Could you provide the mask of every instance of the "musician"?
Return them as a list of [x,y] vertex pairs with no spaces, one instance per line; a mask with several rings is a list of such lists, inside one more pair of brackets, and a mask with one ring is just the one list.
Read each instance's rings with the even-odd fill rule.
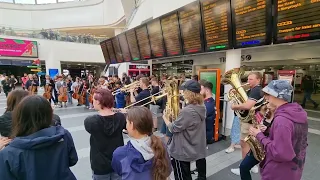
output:
[[79,89],[80,96],[84,95],[85,99],[85,104],[86,108],[89,108],[89,95],[90,95],[88,91],[89,91],[90,87],[90,86],[89,82],[85,79],[84,80],[83,78],[82,83],[80,87],[80,91]]
[[[135,93],[136,89],[134,88],[130,89],[130,97],[131,103],[134,103],[140,101],[139,103],[135,104],[135,106],[140,106],[148,102],[149,102],[148,96],[149,97],[151,96],[150,91],[148,87],[149,87],[149,82],[148,78],[144,77],[142,77],[141,79],[140,77],[139,83],[141,90],[141,92],[136,95]],[[146,99],[143,101],[141,101],[141,100]],[[147,104],[146,106],[148,106]]]
[[266,153],[266,156],[260,164],[261,170],[261,180],[299,180],[302,178],[302,174],[304,167],[306,155],[306,149],[308,145],[307,141],[308,133],[308,123],[306,111],[297,103],[290,103],[291,101],[293,89],[292,85],[286,80],[273,80],[262,90],[265,94],[265,100],[276,107],[274,120],[270,130],[269,137],[267,137],[258,129],[251,127],[249,131],[251,135],[255,136],[262,145]]
[[[60,93],[64,93],[62,91],[65,89],[63,88],[67,88],[67,83],[64,81],[62,76],[58,76],[57,78],[57,82],[55,84],[55,88],[59,96],[63,95]],[[67,101],[66,101],[62,99],[60,99],[59,102],[60,108],[65,107],[67,107],[66,104]]]
[[109,84],[108,83],[105,78],[106,77],[100,77],[99,80],[99,86],[98,84],[99,88],[105,89],[108,89]]
[[169,153],[172,159],[172,165],[174,169],[175,180],[176,179],[192,180],[190,168],[190,163],[195,160],[197,165],[198,171],[198,180],[206,179],[206,136],[205,123],[206,110],[203,104],[203,96],[200,94],[201,88],[200,84],[196,81],[192,80],[188,80],[185,84],[181,86],[181,90],[183,90],[183,94],[188,105],[182,108],[177,118],[172,121],[167,117],[167,113],[165,110],[163,117],[164,121],[168,127],[168,128],[173,134],[172,138],[169,141]]
[[[159,105],[155,104],[150,104],[150,110],[153,116],[154,131],[157,131],[158,123],[157,115],[158,113]],[[152,95],[158,94],[159,95],[160,88],[159,84],[158,79],[157,77],[153,77],[151,80],[152,89],[151,94]]]
[[[51,92],[50,92],[52,95],[53,90],[55,87],[55,83],[48,74],[47,76],[46,74],[45,79],[43,86],[46,86],[47,85],[51,87]],[[50,102],[53,102],[54,104],[55,100],[53,96],[52,96],[50,100]]]
[[209,81],[204,80],[200,80],[201,87],[201,91],[200,94],[202,94],[204,98],[204,102],[206,109],[206,134],[207,144],[211,144],[215,141],[213,140],[215,127],[216,109],[216,103],[212,95],[213,95],[212,92],[213,84]]
[[68,95],[68,103],[72,105],[73,104],[72,99],[73,90],[72,87],[73,81],[72,83],[72,78],[66,78],[66,82]]
[[120,81],[117,81],[115,84],[115,89],[116,87],[115,93],[116,91],[115,100],[116,108],[124,108],[126,104],[125,97],[126,97],[126,93],[122,91],[121,90],[122,85]]
[[[259,72],[251,72],[248,76],[248,82],[250,89],[247,93],[248,95],[248,99],[245,103],[237,105],[232,103],[231,108],[233,110],[249,110],[255,106],[260,106],[263,102],[262,88],[260,85],[262,77],[261,73]],[[249,123],[241,122],[240,123],[241,129],[241,133],[240,137],[241,141],[240,140],[242,154],[242,158],[245,158],[248,153],[250,149],[250,147],[244,140],[249,134],[249,129],[251,125],[252,127],[252,121],[247,122]],[[231,169],[231,172],[237,175],[240,175],[240,170],[241,169],[237,168],[235,169]],[[258,167],[256,166],[250,170],[252,171],[250,172],[257,173],[258,173]],[[255,110],[258,112],[259,110],[260,109]]]
[[5,75],[4,80],[1,81],[1,85],[3,86],[3,90],[6,96],[7,97],[9,93],[12,89],[12,84],[11,84],[9,79],[7,75],[6,77]]
[[36,94],[38,89],[37,89],[39,85],[39,83],[37,79],[38,78],[36,78],[31,74],[29,74],[28,77],[29,79],[26,84],[25,88],[30,92],[34,94]]
[[28,80],[28,77],[27,72],[26,74],[25,72],[23,77],[21,77],[22,85],[22,87],[25,91],[25,86]]
[[[79,95],[79,89],[81,84],[80,79],[79,77],[76,77],[74,82],[72,83],[71,87],[71,91],[74,93],[78,93]],[[77,106],[81,106],[78,102]]]
[[15,87],[18,82],[14,75],[11,75],[11,76],[9,80],[13,91],[14,89],[15,91]]

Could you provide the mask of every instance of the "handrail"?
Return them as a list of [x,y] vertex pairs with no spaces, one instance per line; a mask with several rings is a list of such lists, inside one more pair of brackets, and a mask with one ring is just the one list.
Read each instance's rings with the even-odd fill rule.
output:
[[63,41],[79,43],[92,44],[98,44],[102,41],[106,39],[106,38],[95,37],[89,34],[76,34],[72,33],[60,32],[56,30],[43,30],[45,29],[39,30],[32,30],[8,27],[0,26],[0,36],[3,35],[11,36],[24,37],[42,39],[52,40]]

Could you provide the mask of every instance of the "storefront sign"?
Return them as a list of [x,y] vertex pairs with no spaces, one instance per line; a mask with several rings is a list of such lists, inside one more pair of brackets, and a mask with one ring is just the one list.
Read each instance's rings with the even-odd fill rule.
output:
[[11,60],[3,59],[1,60],[0,61],[0,65],[11,65]]
[[0,38],[0,56],[15,57],[38,57],[38,48],[37,43],[36,41],[20,40],[14,39]]
[[150,66],[146,65],[129,65],[129,69],[150,69]]
[[12,65],[15,66],[31,66],[33,62],[34,61],[28,60],[12,60]]

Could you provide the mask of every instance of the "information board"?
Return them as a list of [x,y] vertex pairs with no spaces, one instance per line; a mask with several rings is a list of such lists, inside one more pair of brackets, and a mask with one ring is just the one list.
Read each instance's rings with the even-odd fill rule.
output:
[[103,53],[103,54],[106,64],[110,64],[111,63],[110,60],[107,48],[106,42],[104,41],[100,43],[101,49]]
[[184,7],[178,10],[179,20],[183,45],[183,53],[185,54],[189,54],[203,52],[202,35],[202,26],[199,2],[197,1]]
[[177,13],[175,11],[175,13],[162,18],[160,19],[161,23],[163,35],[167,56],[174,56],[181,55],[181,48],[180,31],[178,17]]
[[137,40],[135,30],[133,29],[131,30],[130,30],[126,32],[126,36],[129,48],[130,53],[133,61],[141,60],[140,59],[140,54]]
[[113,64],[117,63],[113,47],[111,39],[110,39],[106,41],[107,49],[110,59],[111,64]]
[[274,25],[275,29],[274,36],[274,43],[289,42],[316,39],[320,38],[320,0],[275,0],[275,16]]
[[151,57],[151,49],[149,41],[147,28],[146,25],[141,26],[136,29],[136,34],[138,42],[141,58],[142,59],[144,60],[152,58]]
[[156,19],[151,22],[147,24],[147,26],[149,37],[151,48],[152,56],[153,58],[157,58],[164,57],[165,55],[164,44],[163,39],[161,26],[160,21],[159,19]]
[[131,57],[128,44],[127,39],[125,33],[123,33],[118,36],[119,41],[122,54],[124,61],[128,62],[131,61]]
[[232,4],[233,29],[234,45],[235,48],[239,48],[256,46],[270,44],[271,42],[272,25],[271,22],[272,17],[271,10],[271,0],[231,0]]
[[114,50],[117,63],[119,63],[123,62],[123,58],[122,53],[120,48],[119,39],[118,41],[118,36],[114,36],[116,37],[112,38],[112,42]]
[[230,1],[231,0],[201,0],[202,15],[205,41],[205,51],[214,51],[228,49],[232,46],[231,41],[232,43],[232,34],[231,27]]

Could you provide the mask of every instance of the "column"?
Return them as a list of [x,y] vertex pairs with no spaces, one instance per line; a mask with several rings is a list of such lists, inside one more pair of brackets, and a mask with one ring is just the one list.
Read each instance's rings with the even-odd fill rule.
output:
[[[226,51],[226,59],[225,68],[225,72],[234,68],[239,68],[241,65],[241,49],[233,49],[235,50],[230,50]],[[228,102],[226,107],[225,105],[224,108],[223,112],[226,113],[225,118],[223,118],[223,125],[226,125],[226,134],[224,135],[230,135],[232,125],[234,116],[234,112],[235,111],[231,110],[231,104],[232,103]],[[231,90],[231,85],[225,85],[224,93],[229,92],[230,88]],[[227,99],[227,95],[225,93],[224,99]],[[226,123],[224,122],[226,119]],[[221,93],[223,93],[222,91]]]
[[49,75],[49,69],[58,69],[58,74],[62,74],[61,67],[61,65],[60,60],[56,59],[54,53],[52,49],[51,49],[48,54],[47,59],[45,59],[46,70],[46,74]]
[[148,60],[148,64],[150,67],[150,75],[152,75],[152,60]]

